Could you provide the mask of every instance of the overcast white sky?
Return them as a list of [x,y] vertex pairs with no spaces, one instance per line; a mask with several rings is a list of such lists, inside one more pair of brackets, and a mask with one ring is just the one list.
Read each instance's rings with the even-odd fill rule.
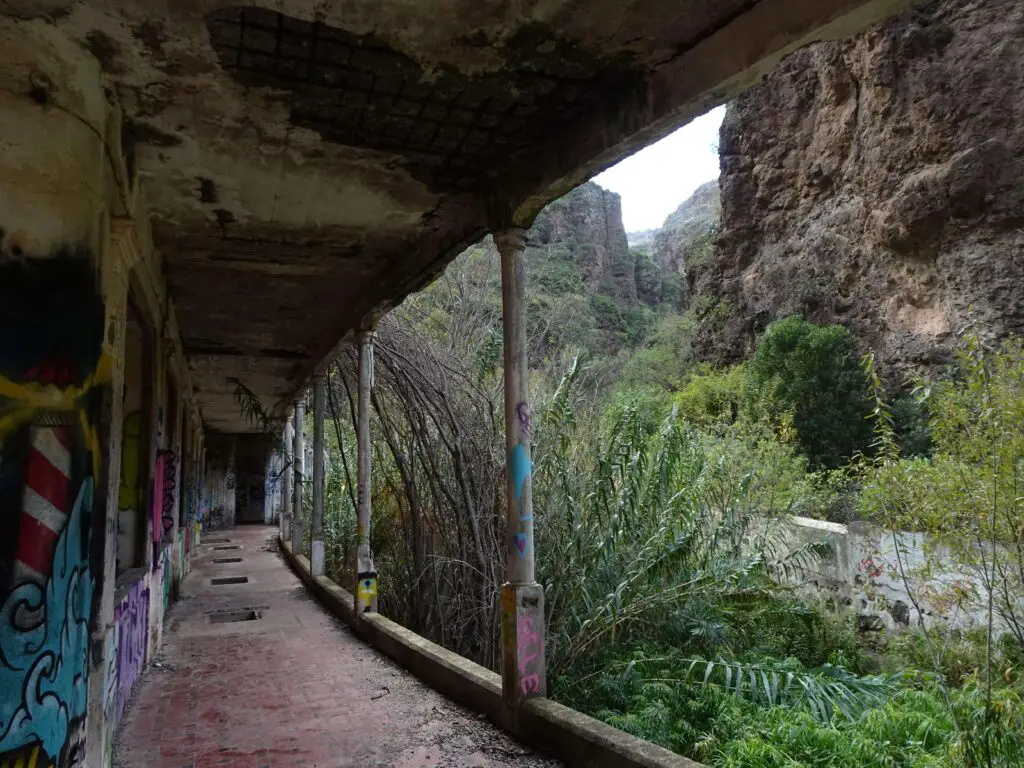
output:
[[617,165],[594,178],[596,183],[621,195],[625,230],[631,232],[659,228],[670,214],[703,183],[719,176],[719,160],[716,150],[720,126],[726,112],[724,106],[713,110],[660,141],[624,160]]

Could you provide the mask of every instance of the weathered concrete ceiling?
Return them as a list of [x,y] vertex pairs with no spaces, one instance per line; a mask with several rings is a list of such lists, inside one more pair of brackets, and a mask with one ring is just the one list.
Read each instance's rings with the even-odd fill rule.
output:
[[283,405],[343,336],[429,280],[465,245],[494,227],[527,223],[545,203],[607,166],[744,88],[792,48],[823,36],[848,34],[907,4],[909,0],[389,0],[381,3],[364,0],[78,0],[0,0],[0,13],[46,16],[98,58],[125,111],[125,148],[146,189],[155,243],[163,255],[176,312],[208,426],[225,431],[246,431],[226,380],[238,377],[267,403]]

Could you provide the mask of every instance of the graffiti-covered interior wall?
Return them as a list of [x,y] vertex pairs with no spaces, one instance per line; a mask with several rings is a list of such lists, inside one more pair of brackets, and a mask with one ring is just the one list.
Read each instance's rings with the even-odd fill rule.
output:
[[3,63],[0,67],[0,765],[68,766],[84,764],[90,669],[90,625],[97,595],[104,588],[103,569],[94,567],[94,542],[100,547],[99,562],[102,566],[102,536],[93,537],[93,515],[104,515],[104,503],[97,503],[95,491],[104,460],[100,443],[103,407],[110,395],[110,359],[104,354],[105,308],[99,262],[106,231],[102,138],[94,126],[103,126],[107,110],[96,59],[43,24],[29,26],[23,35],[6,34],[11,23],[0,18]]
[[[93,493],[102,460],[98,435],[98,420],[107,367],[103,354],[104,311],[94,261],[86,244],[70,244],[54,252],[12,258],[10,253],[0,263],[0,533],[3,587],[0,624],[0,764],[9,759],[15,765],[74,765],[83,761],[88,674],[89,629],[96,578],[92,571],[90,538],[96,506]],[[4,230],[10,252],[17,248],[17,233]]]
[[[204,449],[202,428],[158,254],[153,251],[143,199],[120,150],[121,114],[113,91],[103,86],[100,64],[88,49],[44,21],[20,21],[0,12],[0,405],[0,766],[23,768],[108,768],[114,729],[153,646],[152,603],[160,604],[159,619],[167,613],[166,578],[179,543],[173,524],[168,535],[165,518],[178,519],[179,471],[168,508],[165,488],[152,486],[155,465],[156,365],[173,364],[178,373],[167,449],[180,446],[187,431],[189,455],[175,451],[173,465],[200,468]],[[191,515],[199,514],[202,472],[190,473]],[[158,513],[160,544],[151,539],[154,506]],[[146,346],[156,337],[167,343],[158,356]],[[137,308],[129,317],[129,285]]]

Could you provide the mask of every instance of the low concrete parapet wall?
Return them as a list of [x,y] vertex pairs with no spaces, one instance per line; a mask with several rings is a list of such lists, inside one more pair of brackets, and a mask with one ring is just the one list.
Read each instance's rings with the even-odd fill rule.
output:
[[[929,535],[918,532],[894,532],[862,522],[853,522],[847,525],[794,516],[789,534],[791,544],[798,546],[813,542],[827,542],[835,556],[810,573],[801,574],[801,582],[822,596],[837,596],[851,605],[860,617],[864,627],[873,629],[910,627],[939,625],[962,630],[986,626],[988,590],[979,575],[962,566],[948,549]],[[996,618],[996,632],[1005,631],[1005,624]]]
[[449,698],[484,715],[528,745],[556,757],[572,768],[699,768],[703,766],[663,748],[630,735],[588,716],[545,698],[531,699],[516,711],[507,707],[501,696],[501,676],[422,637],[379,614],[363,614],[357,621],[353,608],[353,596],[326,577],[312,578],[308,557],[292,554],[290,544],[281,541],[281,550],[292,569],[324,605],[343,620],[364,640],[393,659],[414,675]]

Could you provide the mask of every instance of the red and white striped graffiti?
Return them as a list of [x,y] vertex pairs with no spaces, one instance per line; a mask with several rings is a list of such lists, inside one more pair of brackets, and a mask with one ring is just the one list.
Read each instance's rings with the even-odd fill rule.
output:
[[50,575],[56,542],[67,521],[71,504],[71,430],[67,427],[33,426],[30,430],[29,448],[26,465],[15,567],[16,582],[31,581],[43,585]]

